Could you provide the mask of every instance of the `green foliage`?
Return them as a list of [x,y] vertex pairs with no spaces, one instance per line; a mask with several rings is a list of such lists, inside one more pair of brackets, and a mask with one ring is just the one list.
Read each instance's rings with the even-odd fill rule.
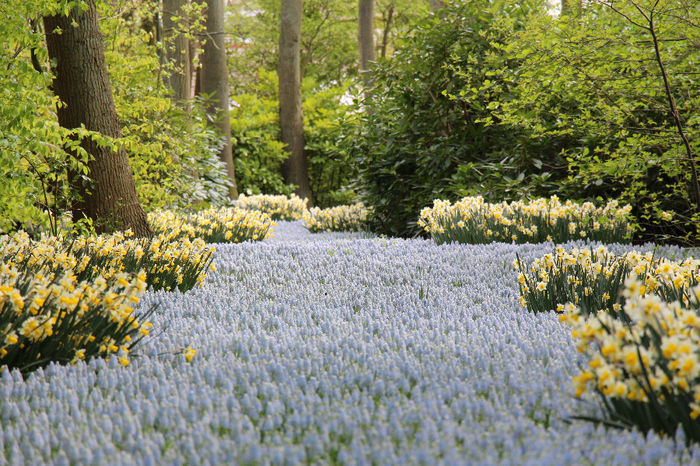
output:
[[[563,160],[569,167],[569,178],[565,184],[578,190],[580,197],[613,196],[634,206],[633,212],[642,226],[638,239],[673,240],[693,243],[700,240],[698,201],[693,199],[693,181],[687,156],[670,111],[668,100],[650,32],[631,23],[635,21],[644,26],[646,20],[628,0],[614,3],[619,13],[597,2],[589,2],[580,15],[557,20],[545,15],[534,17],[525,30],[505,47],[509,56],[522,62],[521,66],[507,70],[501,76],[512,88],[513,99],[499,99],[495,104],[493,124],[519,127],[526,131],[529,140],[542,141],[541,160]],[[696,78],[700,50],[697,46],[700,6],[698,2],[682,0],[663,0],[659,2],[640,1],[643,12],[654,10],[655,32],[659,40],[659,53],[668,74],[670,86],[697,165],[700,161],[700,121],[697,117],[697,109],[700,104],[700,86]]]
[[194,100],[188,109],[183,109],[174,104],[169,97],[170,90],[161,81],[166,70],[161,70],[155,48],[150,45],[151,38],[148,32],[141,29],[143,20],[153,15],[146,2],[137,11],[126,17],[117,16],[103,22],[102,27],[109,45],[106,55],[113,85],[113,91],[123,133],[122,144],[126,147],[140,200],[146,211],[167,208],[194,208],[224,205],[228,200],[228,181],[223,163],[217,158],[223,141],[207,124],[206,105],[200,100]]
[[[231,111],[231,119],[234,159],[238,184],[241,192],[252,194],[291,194],[293,187],[284,184],[281,172],[286,155],[279,139],[277,74],[259,69],[256,87],[249,93],[233,96],[233,100],[239,105]],[[348,85],[320,86],[312,78],[305,78],[302,83],[305,147],[308,162],[311,187],[318,204],[323,207],[347,203],[356,197],[349,187],[356,170],[345,145],[339,145],[338,140],[344,136],[346,128],[355,117],[351,107],[341,104],[341,99],[348,91]]]
[[[518,65],[507,60],[500,48],[527,20],[528,16],[541,2],[520,2],[516,7],[509,2],[489,2],[480,0],[446,7],[439,17],[428,18],[417,26],[413,33],[404,40],[391,60],[383,61],[374,70],[361,128],[350,143],[361,171],[364,200],[375,209],[371,226],[375,231],[391,235],[410,236],[421,233],[416,221],[419,210],[434,199],[482,193],[495,199],[520,198],[523,194],[548,195],[555,179],[564,177],[565,173],[542,173],[542,160],[531,155],[530,142],[521,138],[517,128],[484,124],[491,115],[493,101],[512,98],[508,87],[498,79],[499,70]],[[469,90],[461,100],[452,96],[465,89]]]
[[[312,77],[319,83],[330,84],[344,81],[357,75],[359,58],[357,12],[357,0],[306,0],[303,5],[302,32],[300,55],[302,77]],[[268,71],[276,71],[278,39],[280,20],[280,2],[272,0],[251,0],[230,6],[227,18],[227,30],[233,33],[229,56],[229,69],[235,73],[236,79],[231,83],[233,92],[240,93],[257,85],[256,69],[262,68]],[[375,7],[375,33],[376,55],[380,57],[385,35],[387,54],[392,52],[395,37],[407,30],[418,19],[428,15],[428,3],[405,0],[377,0]]]
[[[80,159],[70,158],[63,148],[67,145],[76,146],[75,136],[86,132],[79,130],[73,132],[60,128],[57,122],[55,111],[57,100],[50,91],[51,76],[46,65],[47,54],[42,42],[43,34],[39,28],[41,15],[49,13],[60,6],[56,1],[43,2],[10,0],[0,3],[0,14],[5,18],[0,26],[0,79],[2,94],[0,101],[0,175],[3,181],[0,186],[0,233],[22,228],[32,232],[55,227],[55,209],[65,206],[68,194],[66,188],[68,170],[78,173],[84,173],[87,158],[84,152],[78,151]],[[44,67],[42,72],[37,71],[32,64],[32,59]]]
[[[147,210],[172,206],[189,208],[227,203],[228,182],[223,165],[217,160],[221,141],[207,126],[202,104],[196,102],[188,112],[170,103],[162,79],[166,71],[161,68],[152,39],[142,27],[153,15],[154,2],[139,2],[129,5],[128,14],[113,5],[102,3],[101,27],[105,35],[106,53],[115,101],[121,120],[124,138],[116,141],[81,128],[66,130],[58,125],[55,109],[58,102],[50,90],[51,77],[43,41],[40,17],[75,6],[80,2],[20,2],[13,0],[0,5],[0,12],[9,19],[0,28],[0,79],[4,93],[0,103],[0,175],[5,181],[0,187],[0,231],[8,232],[21,228],[36,234],[43,231],[68,232],[75,229],[72,222],[61,220],[75,198],[69,187],[68,175],[86,177],[88,156],[79,146],[81,138],[91,137],[100,143],[127,150],[141,201]],[[77,159],[65,151],[70,148],[77,152]],[[29,27],[31,20],[36,27]]]
[[302,84],[305,148],[308,165],[311,190],[317,206],[323,208],[353,203],[357,197],[352,188],[352,181],[357,177],[357,169],[350,151],[342,141],[358,119],[352,107],[341,102],[349,92],[349,83],[333,86],[318,86],[313,80],[306,78]]
[[282,165],[286,157],[283,145],[280,141],[279,126],[277,78],[276,73],[259,69],[258,74],[259,78],[255,86],[246,93],[231,97],[237,105],[231,109],[231,127],[234,159],[238,188],[241,193],[256,194],[291,194],[293,187],[285,185],[282,175]]

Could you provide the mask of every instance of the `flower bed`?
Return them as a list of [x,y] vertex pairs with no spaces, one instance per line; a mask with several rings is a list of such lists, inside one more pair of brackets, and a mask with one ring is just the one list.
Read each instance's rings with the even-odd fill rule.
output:
[[289,221],[301,219],[307,208],[308,200],[300,198],[294,194],[289,197],[282,195],[257,195],[247,196],[244,194],[240,194],[236,202],[236,207],[241,209],[259,211],[269,214],[273,220],[287,220]]
[[361,202],[357,204],[337,206],[332,208],[322,209],[314,207],[306,211],[303,216],[303,225],[312,232],[361,232],[368,231],[367,220],[372,210],[365,207]]
[[697,284],[700,273],[700,259],[687,258],[681,261],[672,261],[665,258],[654,258],[653,252],[641,253],[633,250],[623,255],[616,255],[603,246],[568,250],[559,246],[553,252],[535,260],[528,266],[517,260],[513,265],[520,273],[518,277],[521,290],[521,304],[526,305],[531,312],[563,311],[563,303],[572,302],[587,311],[595,312],[605,308],[611,315],[615,315],[621,308],[618,300],[628,276],[633,273],[642,279],[646,290],[657,294],[670,301],[677,298],[687,304],[689,288]]
[[678,428],[682,428],[687,442],[700,442],[700,356],[700,287],[698,283],[700,261],[689,257],[680,262],[654,258],[652,253],[641,254],[635,251],[617,256],[602,246],[596,249],[573,249],[570,253],[562,248],[535,260],[527,270],[519,260],[514,264],[520,271],[521,303],[534,313],[555,310],[562,313],[560,319],[570,324],[580,352],[589,356],[588,365],[574,379],[577,397],[589,390],[600,395],[607,414],[606,418],[589,418],[595,421],[628,428],[635,427],[646,433],[649,429],[672,437]]
[[23,262],[23,273],[49,272],[57,273],[67,270],[72,271],[78,281],[90,280],[100,276],[108,280],[120,271],[134,275],[143,270],[146,274],[145,282],[155,290],[161,289],[187,291],[203,281],[213,258],[214,247],[206,245],[202,239],[191,240],[187,238],[172,239],[165,235],[159,235],[150,240],[132,238],[131,231],[101,236],[83,236],[73,239],[59,237],[43,236],[38,240],[32,240],[25,232],[19,232],[11,236],[0,237],[0,263]]
[[[568,329],[551,313],[527,313],[518,306],[518,285],[510,265],[517,253],[526,263],[551,251],[551,245],[438,245],[422,240],[338,238],[339,233],[300,234],[301,224],[279,224],[275,242],[219,245],[216,252],[217,269],[201,287],[184,294],[176,292],[147,292],[138,306],[160,305],[151,317],[153,337],[143,342],[141,356],[122,368],[117,358],[94,360],[71,367],[50,366],[23,381],[16,370],[0,375],[0,444],[0,462],[21,463],[202,464],[353,463],[409,464],[419,462],[504,464],[694,464],[700,460],[700,448],[655,435],[598,428],[587,422],[564,422],[572,416],[597,416],[603,412],[592,403],[574,403],[570,381],[587,359],[577,351]],[[279,242],[290,231],[296,236],[294,242]]]
[[435,200],[432,208],[427,207],[422,210],[418,223],[439,244],[450,242],[473,244],[480,244],[492,242],[538,243],[546,241],[560,243],[581,238],[608,243],[625,241],[631,234],[629,219],[630,206],[620,206],[616,200],[611,201],[602,208],[598,208],[589,202],[578,204],[568,201],[562,204],[556,196],[546,199],[539,199],[529,202],[517,202],[493,204],[486,202],[480,197],[465,197],[453,205],[449,201]]
[[193,214],[180,214],[170,211],[157,211],[148,214],[148,220],[155,233],[163,237],[165,241],[171,242],[185,238],[192,240],[199,238],[208,243],[233,243],[263,240],[271,235],[274,223],[269,215],[263,212],[246,210],[238,208],[213,208]]

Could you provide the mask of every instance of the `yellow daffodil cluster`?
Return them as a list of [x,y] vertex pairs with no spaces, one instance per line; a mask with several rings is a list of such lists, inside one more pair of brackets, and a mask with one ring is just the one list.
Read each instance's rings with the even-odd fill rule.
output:
[[257,195],[247,196],[244,194],[240,194],[235,206],[241,209],[259,211],[269,214],[273,220],[280,220],[291,221],[301,219],[307,209],[308,199],[302,199],[293,194],[289,197],[282,195]]
[[271,236],[274,223],[269,215],[263,212],[236,208],[212,208],[195,214],[183,215],[177,214],[171,211],[157,211],[148,214],[148,220],[156,234],[163,236],[168,241],[173,241],[185,238],[192,240],[199,237],[208,243],[233,243],[262,240]]
[[100,236],[81,236],[74,239],[46,236],[34,241],[24,232],[20,231],[11,236],[0,237],[0,262],[10,264],[22,262],[24,269],[44,273],[71,270],[80,282],[100,276],[106,279],[110,279],[120,272],[135,274],[140,270],[146,271],[146,283],[156,289],[173,289],[188,290],[204,280],[207,269],[212,261],[214,248],[205,244],[201,239],[190,240],[189,238],[172,239],[165,235],[159,235],[150,240],[134,238],[130,231]]
[[626,280],[623,294],[625,298],[624,309],[625,319],[617,319],[605,311],[586,316],[578,306],[568,303],[559,319],[572,326],[579,351],[590,355],[589,367],[575,377],[576,395],[580,396],[588,390],[596,390],[608,397],[649,403],[652,396],[660,405],[673,402],[695,421],[700,415],[700,286],[692,287],[689,294],[691,305],[687,306],[678,301],[668,302],[646,290],[644,283],[633,274]]
[[154,290],[161,289],[168,291],[176,288],[183,292],[189,290],[202,283],[206,277],[206,272],[214,269],[213,261],[214,247],[206,244],[200,237],[192,240],[188,238],[170,239],[167,234],[155,236],[148,245],[147,252],[148,261],[145,265],[148,275],[148,283]]
[[628,222],[631,205],[621,206],[614,200],[599,208],[589,202],[578,204],[568,200],[562,204],[556,195],[548,199],[542,198],[527,202],[518,201],[509,203],[505,202],[494,204],[485,202],[482,196],[466,197],[453,204],[445,200],[435,200],[432,208],[426,207],[421,211],[418,223],[437,243],[456,242],[477,244],[497,241],[523,243],[528,242],[532,243],[548,241],[563,242],[573,239],[587,238],[592,240],[610,242],[618,242],[629,236],[632,230]]
[[66,363],[97,356],[106,356],[115,354],[128,364],[128,351],[141,337],[148,334],[149,322],[140,323],[133,312],[146,288],[146,274],[142,271],[132,275],[119,271],[112,274],[108,277],[98,274],[87,280],[79,281],[71,268],[29,267],[28,263],[34,260],[20,252],[14,255],[14,261],[0,262],[0,366],[7,366],[27,372],[53,361]]
[[312,232],[324,232],[339,231],[352,232],[367,231],[367,223],[371,210],[366,207],[361,202],[353,205],[343,205],[325,209],[313,207],[305,212],[303,218],[303,225]]
[[620,311],[620,305],[616,303],[625,279],[630,273],[634,273],[643,282],[646,292],[659,295],[666,299],[679,299],[684,306],[688,304],[690,286],[697,284],[700,267],[700,259],[687,258],[679,262],[669,260],[665,258],[654,258],[653,253],[641,253],[634,251],[618,256],[602,246],[595,248],[565,250],[561,247],[556,247],[555,252],[536,259],[526,271],[523,265],[516,261],[513,266],[521,271],[518,277],[521,291],[521,304],[536,312],[552,310],[556,304],[558,312],[562,310],[562,304],[569,301],[581,305],[588,309],[601,309],[606,308],[613,313]]

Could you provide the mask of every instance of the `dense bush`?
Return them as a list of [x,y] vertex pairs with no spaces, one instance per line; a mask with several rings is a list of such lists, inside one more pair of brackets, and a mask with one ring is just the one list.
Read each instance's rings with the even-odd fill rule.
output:
[[[696,115],[700,102],[700,85],[696,77],[700,49],[696,43],[700,10],[700,2],[673,1],[641,2],[647,10],[634,8],[633,2],[615,2],[615,11],[602,2],[586,2],[580,13],[561,20],[545,14],[533,16],[525,28],[510,40],[505,49],[506,55],[521,62],[520,66],[499,70],[498,78],[509,86],[512,99],[505,95],[493,102],[493,120],[486,123],[521,128],[529,141],[542,141],[540,151],[542,163],[568,166],[569,178],[566,184],[575,187],[580,198],[613,197],[633,206],[633,214],[641,226],[636,235],[636,240],[671,240],[691,243],[700,241],[700,200],[696,196],[698,188],[687,152],[673,117],[665,87],[666,78],[697,168],[700,163],[700,120]],[[492,79],[488,86],[480,87],[477,92],[491,92],[498,80]],[[654,39],[658,39],[658,57],[665,68],[665,79],[657,61]],[[654,37],[650,31],[644,10],[653,17]],[[462,93],[471,94],[466,86],[451,93],[457,100]],[[464,80],[471,71],[465,69]]]
[[223,163],[218,158],[223,139],[208,125],[204,102],[196,98],[185,109],[173,103],[169,95],[170,90],[159,80],[166,71],[159,63],[156,49],[149,44],[150,36],[140,27],[144,16],[154,15],[152,11],[144,10],[125,18],[106,20],[100,24],[111,45],[105,52],[113,84],[114,98],[122,127],[123,141],[128,153],[140,201],[145,210],[222,206],[228,201],[229,184]]
[[[234,141],[234,160],[239,191],[250,194],[291,194],[293,187],[284,184],[281,168],[286,156],[279,135],[277,89],[277,73],[259,70],[257,86],[248,93],[232,97],[239,105],[231,111],[231,124]],[[341,104],[341,99],[348,89],[348,85],[320,86],[309,77],[302,81],[305,147],[308,162],[311,189],[318,205],[324,207],[347,203],[356,198],[349,185],[356,172],[355,166],[346,147],[338,144],[345,128],[354,118],[351,107]]]
[[[385,234],[407,236],[419,234],[421,229],[416,223],[419,211],[434,199],[479,194],[490,196],[488,200],[519,199],[525,195],[549,195],[555,180],[564,174],[543,174],[542,163],[519,135],[517,128],[489,125],[482,122],[492,115],[492,102],[512,97],[507,87],[493,82],[500,68],[517,66],[517,62],[506,59],[502,47],[515,30],[523,27],[529,13],[539,2],[519,2],[517,8],[504,3],[480,0],[447,7],[437,16],[425,20],[400,45],[396,54],[373,69],[369,97],[364,103],[365,112],[359,134],[349,142],[360,166],[364,201],[375,209],[371,228]],[[493,88],[464,99],[450,98],[449,93],[458,93],[465,87],[479,89],[486,85]],[[498,185],[479,177],[488,177],[491,172],[499,181]],[[482,191],[482,185],[494,188]]]

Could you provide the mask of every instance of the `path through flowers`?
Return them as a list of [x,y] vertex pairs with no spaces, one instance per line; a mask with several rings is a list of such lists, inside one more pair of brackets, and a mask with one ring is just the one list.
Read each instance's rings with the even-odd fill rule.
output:
[[140,306],[160,305],[152,319],[152,338],[134,354],[128,367],[100,359],[73,367],[49,366],[22,381],[19,373],[4,371],[0,379],[0,463],[19,464],[208,464],[225,463],[294,464],[303,462],[353,464],[414,464],[419,463],[478,464],[687,464],[700,461],[700,448],[676,448],[672,440],[632,432],[606,431],[583,422],[565,423],[562,419],[575,414],[600,414],[596,405],[574,401],[571,380],[581,362],[566,326],[552,313],[530,314],[518,304],[517,273],[511,268],[516,252],[527,261],[551,251],[551,245],[435,245],[432,241],[370,238],[366,235],[345,233],[310,234],[299,222],[279,222],[274,237],[260,243],[217,245],[216,272],[210,275],[204,287],[186,292],[147,292]]

